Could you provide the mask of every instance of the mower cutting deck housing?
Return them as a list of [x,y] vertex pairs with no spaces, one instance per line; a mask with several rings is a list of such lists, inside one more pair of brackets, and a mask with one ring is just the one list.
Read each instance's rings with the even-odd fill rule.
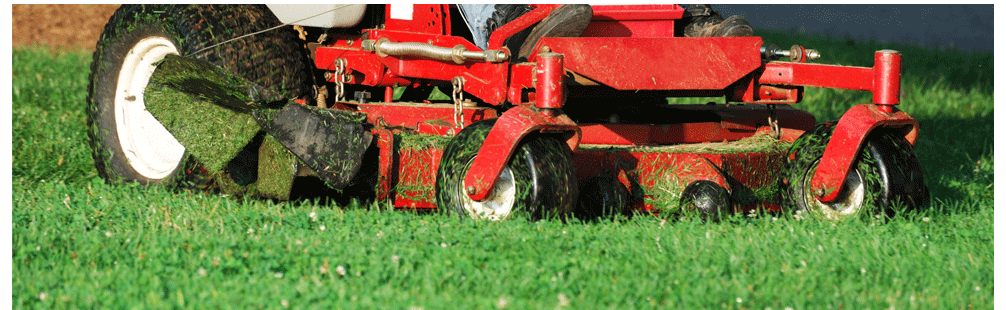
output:
[[[707,215],[790,208],[828,217],[843,217],[927,205],[928,195],[912,146],[918,134],[918,123],[899,109],[901,54],[891,50],[876,51],[874,67],[849,67],[806,63],[819,52],[798,46],[783,51],[757,37],[679,38],[684,9],[676,5],[625,5],[593,6],[593,19],[581,37],[541,38],[526,60],[517,60],[505,45],[505,39],[540,22],[560,5],[535,5],[533,10],[493,31],[486,51],[475,46],[454,5],[366,6],[366,12],[344,17],[351,26],[329,30],[310,28],[303,33],[326,32],[318,42],[305,45],[312,65],[328,95],[294,101],[317,110],[363,113],[360,124],[369,129],[370,150],[359,159],[359,173],[337,177],[364,185],[377,200],[391,202],[396,208],[452,211],[462,217],[502,220],[519,214],[534,218],[575,213],[586,215],[621,214],[635,210],[664,214],[693,211]],[[817,125],[813,116],[790,105],[801,101],[804,86],[850,89],[873,92],[873,102],[854,105],[839,121]],[[722,103],[678,105],[667,104],[668,97],[723,97]],[[451,96],[449,101],[431,102],[427,97],[434,86]],[[289,144],[307,145],[288,134],[278,140],[302,160]],[[272,191],[268,195],[283,199],[290,191]],[[213,176],[227,178],[231,171],[223,170]]]

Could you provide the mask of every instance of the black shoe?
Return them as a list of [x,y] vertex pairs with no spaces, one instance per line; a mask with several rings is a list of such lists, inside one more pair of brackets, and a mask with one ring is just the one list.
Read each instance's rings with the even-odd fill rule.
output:
[[538,40],[544,37],[578,37],[583,33],[591,21],[593,14],[592,8],[588,5],[584,4],[564,4],[553,10],[550,14],[537,24],[532,31],[524,41],[518,53],[518,60],[526,60],[536,45]]
[[687,11],[691,15],[691,19],[685,27],[683,33],[685,37],[738,37],[755,36],[751,25],[742,16],[734,15],[724,20],[721,15],[717,12],[712,11],[709,5],[690,5]]

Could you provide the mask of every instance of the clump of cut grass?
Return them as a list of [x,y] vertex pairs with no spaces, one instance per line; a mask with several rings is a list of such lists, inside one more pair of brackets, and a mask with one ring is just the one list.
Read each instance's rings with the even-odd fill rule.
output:
[[203,62],[169,54],[158,66],[151,78],[143,99],[147,109],[191,153],[211,172],[217,174],[223,172],[227,165],[255,136],[261,128],[247,111],[258,107],[247,94],[245,85],[232,76],[225,74],[219,69]]

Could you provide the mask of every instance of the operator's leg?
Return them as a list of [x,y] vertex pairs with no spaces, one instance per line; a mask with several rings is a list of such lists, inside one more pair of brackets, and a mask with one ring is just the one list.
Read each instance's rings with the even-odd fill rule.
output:
[[[495,11],[490,19],[486,21],[487,39],[495,30],[525,14],[533,10],[532,6],[525,4],[496,4]],[[503,41],[503,45],[509,49],[511,55],[516,55],[517,50],[528,36],[531,31],[531,27],[518,32]]]
[[484,50],[487,50],[487,45],[488,37],[492,30],[486,29],[487,21],[493,17],[493,14],[496,10],[493,4],[457,4],[472,34],[475,45]]
[[[534,26],[523,30],[506,39],[503,44],[510,50],[511,55],[526,59],[539,39],[545,37],[576,37],[582,34],[591,20],[593,12],[589,5],[579,4],[566,4],[557,8],[545,18]],[[487,42],[493,31],[534,9],[530,6],[522,4],[502,4],[492,5],[478,4],[472,5],[462,4],[459,5],[474,36],[474,43],[482,49],[488,49]]]

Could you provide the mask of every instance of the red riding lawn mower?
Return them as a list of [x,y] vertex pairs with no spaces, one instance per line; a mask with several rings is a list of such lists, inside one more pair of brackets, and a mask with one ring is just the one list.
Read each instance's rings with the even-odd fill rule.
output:
[[[914,149],[919,123],[899,109],[901,54],[892,50],[876,51],[873,68],[809,64],[819,53],[794,44],[788,51],[763,43],[761,37],[681,37],[685,9],[677,5],[611,5],[590,7],[589,25],[576,37],[543,37],[519,49],[507,39],[532,29],[562,5],[537,5],[491,32],[485,49],[477,47],[456,5],[272,5],[268,6],[146,5],[122,6],[107,23],[94,55],[88,101],[89,136],[98,173],[108,181],[218,189],[226,193],[288,199],[302,179],[321,180],[330,189],[391,204],[398,209],[440,210],[464,217],[497,221],[519,216],[533,219],[571,214],[601,216],[639,211],[661,215],[693,212],[708,216],[756,210],[805,212],[824,218],[842,218],[904,210],[928,204],[929,196]],[[814,116],[790,106],[801,101],[805,86],[872,91],[873,102],[853,106],[836,122],[817,124]],[[675,97],[722,97],[723,103],[668,104]]]

